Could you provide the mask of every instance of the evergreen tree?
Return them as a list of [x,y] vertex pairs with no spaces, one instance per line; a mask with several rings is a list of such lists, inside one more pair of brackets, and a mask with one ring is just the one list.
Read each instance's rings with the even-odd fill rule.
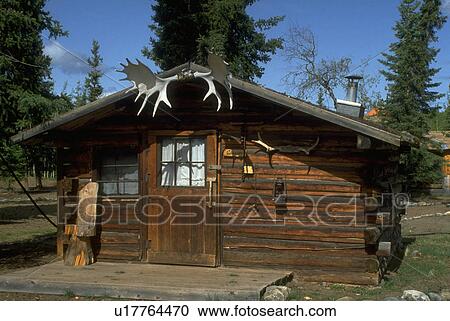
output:
[[391,127],[403,131],[407,131],[419,137],[423,137],[429,130],[426,120],[427,115],[433,110],[432,104],[442,96],[433,90],[441,84],[432,82],[433,77],[440,70],[430,66],[434,61],[439,50],[430,46],[437,40],[436,32],[444,25],[445,18],[440,11],[441,0],[403,0],[399,7],[400,19],[394,28],[397,41],[390,46],[390,53],[386,53],[381,63],[386,66],[386,70],[381,71],[388,83],[388,96],[383,114],[385,122]]
[[[25,1],[21,0],[2,0],[0,4],[0,151],[14,168],[20,172],[24,172],[25,166],[24,162],[27,158],[38,170],[45,154],[41,149],[30,147],[25,154],[19,146],[10,146],[9,137],[20,130],[30,127],[44,120],[50,119],[56,112],[67,107],[66,102],[62,104],[52,93],[52,83],[50,77],[50,58],[43,54],[44,45],[40,34],[45,31],[53,38],[66,35],[59,22],[55,21],[48,12],[44,10],[46,0]],[[7,175],[3,169],[0,175]]]
[[[434,90],[440,84],[434,83],[432,79],[440,69],[431,67],[439,50],[431,46],[433,42],[437,41],[437,31],[442,27],[446,20],[441,11],[441,0],[403,0],[399,6],[400,18],[394,28],[397,41],[390,46],[390,53],[384,54],[384,58],[381,62],[387,69],[382,71],[388,83],[388,96],[381,115],[385,123],[392,128],[402,131],[407,131],[420,138],[424,137],[429,130],[429,123],[426,118],[436,108],[432,105],[442,96]],[[429,153],[423,146],[401,156],[401,171],[410,187],[432,183],[440,177],[440,159]]]
[[72,100],[75,107],[79,107],[84,105],[88,102],[87,99],[86,89],[85,86],[82,85],[80,81],[77,81],[76,87],[74,89],[72,93]]
[[321,86],[318,91],[317,101],[317,105],[322,106],[324,106],[325,102],[324,95],[324,91]]
[[90,70],[85,80],[85,86],[84,91],[82,94],[81,99],[85,98],[87,102],[91,102],[96,100],[100,97],[103,92],[103,88],[100,83],[100,80],[104,73],[102,72],[101,68],[103,59],[100,55],[100,46],[97,40],[93,40],[92,45],[91,51],[91,55],[87,60],[90,66]]
[[202,15],[202,9],[204,5],[208,3],[208,0],[157,0],[151,7],[154,13],[152,17],[153,23],[149,25],[150,30],[155,34],[156,38],[150,37],[150,46],[143,48],[142,52],[144,56],[154,61],[164,71],[188,61],[195,61],[197,54],[197,40],[202,33],[207,31]]
[[188,61],[195,61],[201,64],[206,64],[208,50],[220,55],[229,63],[232,74],[242,79],[251,80],[261,77],[264,69],[258,64],[270,61],[272,55],[278,49],[282,47],[282,38],[266,39],[264,32],[275,27],[284,17],[274,17],[267,19],[255,20],[246,13],[247,7],[253,4],[256,0],[202,0],[198,1],[180,0],[157,0],[156,4],[152,6],[154,13],[153,19],[154,23],[150,25],[150,29],[155,33],[156,37],[150,39],[151,49],[144,47],[143,52],[144,56],[154,60],[161,68],[166,70]]
[[271,55],[275,54],[276,50],[282,48],[282,38],[266,39],[264,32],[274,27],[285,18],[277,16],[266,19],[255,20],[246,13],[246,8],[256,2],[256,0],[211,0],[204,7],[204,14],[208,32],[201,34],[198,43],[197,60],[204,65],[207,56],[208,50],[212,50],[217,54],[222,56],[230,65],[230,70],[232,74],[239,78],[247,80],[252,80],[259,78],[263,75],[264,69],[258,63],[268,63],[271,59]]
[[446,108],[444,112],[444,121],[443,119],[444,126],[443,130],[450,131],[450,84],[448,89],[447,96],[447,103]]

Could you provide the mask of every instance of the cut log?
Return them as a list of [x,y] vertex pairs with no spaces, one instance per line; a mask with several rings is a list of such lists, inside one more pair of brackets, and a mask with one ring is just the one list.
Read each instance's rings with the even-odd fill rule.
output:
[[66,226],[65,233],[70,235],[69,243],[64,260],[65,265],[76,266],[82,266],[92,264],[95,260],[92,248],[91,237],[95,236],[96,228],[96,214],[97,200],[98,184],[93,182],[89,182],[80,189],[78,193],[79,201],[78,201],[76,225]]
[[79,198],[77,216],[77,236],[82,237],[88,237],[95,236],[96,228],[95,229],[97,207],[97,203],[98,183],[93,182],[89,182],[79,190],[78,194]]
[[78,238],[76,235],[72,235],[72,238],[70,239],[68,249],[67,249],[64,261],[65,265],[74,266],[82,266],[89,265],[94,263],[94,255],[92,250],[91,241],[90,237],[84,237]]

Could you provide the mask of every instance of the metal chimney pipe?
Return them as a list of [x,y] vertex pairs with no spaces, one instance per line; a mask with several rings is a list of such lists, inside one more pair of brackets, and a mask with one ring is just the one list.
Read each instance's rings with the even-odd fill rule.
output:
[[357,101],[358,87],[359,81],[364,78],[363,77],[355,75],[350,75],[345,77],[348,81],[347,89],[347,93],[346,100],[348,101],[355,102]]

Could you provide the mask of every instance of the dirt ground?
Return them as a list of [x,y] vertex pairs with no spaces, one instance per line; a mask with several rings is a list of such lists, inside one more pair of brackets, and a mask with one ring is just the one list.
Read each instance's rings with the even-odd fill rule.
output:
[[[450,208],[443,204],[428,206],[410,207],[402,225],[403,233],[407,246],[404,261],[399,272],[389,274],[379,287],[364,287],[337,285],[323,283],[291,284],[293,291],[290,299],[299,300],[335,300],[341,297],[349,296],[357,300],[379,300],[389,296],[399,296],[405,287],[425,291],[439,292],[442,288],[450,288],[450,215],[444,215]],[[38,211],[31,205],[24,194],[0,191],[0,275],[11,271],[45,264],[56,260],[55,228],[39,215]],[[0,300],[108,300],[108,298],[77,297],[70,293],[63,295],[41,295],[25,293],[0,293]],[[52,220],[56,221],[56,196],[54,190],[33,193],[33,196]]]
[[444,204],[439,205],[412,207],[408,209],[405,219],[402,224],[402,234],[405,236],[421,236],[435,234],[450,234],[450,214],[445,216],[438,216],[422,217],[426,215],[435,215],[438,213],[445,214],[446,212],[450,212],[450,207]]

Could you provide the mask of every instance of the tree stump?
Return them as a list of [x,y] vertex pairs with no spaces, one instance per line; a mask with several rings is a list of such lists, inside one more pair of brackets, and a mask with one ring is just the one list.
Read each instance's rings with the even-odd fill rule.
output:
[[96,233],[96,214],[97,202],[98,184],[94,182],[90,182],[84,186],[78,191],[77,224],[73,226],[66,226],[66,234],[70,235],[69,243],[64,260],[65,265],[78,266],[82,266],[91,264],[95,262],[95,260],[92,248],[91,239]]

